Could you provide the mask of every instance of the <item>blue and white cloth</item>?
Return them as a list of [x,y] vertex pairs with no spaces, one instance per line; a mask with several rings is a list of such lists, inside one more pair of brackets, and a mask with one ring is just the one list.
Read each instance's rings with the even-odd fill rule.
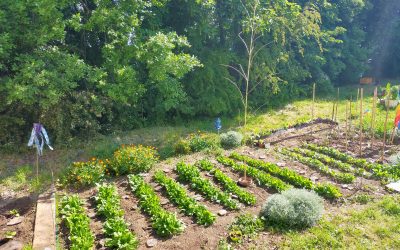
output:
[[36,147],[39,156],[43,154],[43,147],[45,143],[52,151],[53,149],[51,145],[50,146],[50,141],[46,130],[45,129],[42,124],[38,123],[34,123],[30,138],[28,144],[29,147]]

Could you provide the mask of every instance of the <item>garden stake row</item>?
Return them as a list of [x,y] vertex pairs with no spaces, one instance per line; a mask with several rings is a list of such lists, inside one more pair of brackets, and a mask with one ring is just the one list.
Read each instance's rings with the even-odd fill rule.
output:
[[345,146],[347,152],[348,146],[348,129],[349,131],[348,124],[348,104],[349,104],[347,100],[346,105],[346,122],[345,127],[346,125],[345,136],[345,141],[346,139]]
[[359,145],[359,154],[361,158],[362,156],[362,145],[363,129],[363,88],[361,88],[360,91],[360,128]]

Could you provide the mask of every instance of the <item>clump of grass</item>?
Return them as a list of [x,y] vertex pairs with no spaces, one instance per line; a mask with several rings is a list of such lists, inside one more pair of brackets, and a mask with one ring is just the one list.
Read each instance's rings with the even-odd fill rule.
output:
[[264,224],[262,220],[257,216],[255,216],[249,213],[245,213],[247,214],[242,214],[236,217],[234,222],[230,225],[229,230],[229,240],[235,243],[239,243],[243,241],[243,239],[249,238],[253,236],[259,232],[264,229]]

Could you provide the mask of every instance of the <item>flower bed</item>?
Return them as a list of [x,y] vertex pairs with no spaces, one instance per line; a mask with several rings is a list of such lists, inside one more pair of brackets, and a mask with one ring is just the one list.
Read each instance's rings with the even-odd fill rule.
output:
[[201,177],[199,169],[197,167],[180,162],[176,167],[176,171],[179,175],[178,179],[182,182],[188,183],[192,189],[200,193],[207,199],[213,202],[218,203],[231,210],[239,208],[237,202],[230,198],[230,195],[227,193],[222,191],[208,180]]
[[207,160],[201,160],[196,163],[197,168],[198,167],[204,171],[208,171],[212,174],[215,181],[216,181],[224,187],[224,189],[231,193],[236,195],[237,196],[239,201],[247,205],[253,205],[257,202],[255,196],[241,188],[236,184],[236,182],[217,168],[215,168],[211,162]]
[[162,172],[158,170],[154,176],[155,181],[162,186],[163,186],[170,201],[178,207],[179,207],[182,212],[188,216],[192,216],[196,219],[196,223],[207,226],[212,224],[215,220],[216,216],[209,211],[206,207],[200,204],[195,200],[193,198],[189,197],[184,187],[183,187],[178,183],[174,180],[168,177]]
[[150,216],[152,222],[152,226],[155,231],[157,235],[166,237],[174,235],[181,233],[184,229],[184,224],[177,218],[176,214],[169,212],[162,208],[159,197],[157,195],[154,190],[149,184],[145,183],[142,177],[134,175],[129,175],[128,177],[130,186],[132,190],[135,195],[139,200],[139,206],[141,210],[145,213]]

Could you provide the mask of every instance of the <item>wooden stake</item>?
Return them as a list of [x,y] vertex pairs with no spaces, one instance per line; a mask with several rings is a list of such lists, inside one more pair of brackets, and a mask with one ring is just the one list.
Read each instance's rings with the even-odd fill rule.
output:
[[346,119],[345,117],[346,123],[345,137],[346,143],[346,152],[348,149],[348,129],[349,131],[348,124],[348,102],[346,102]]
[[352,94],[350,97],[350,104],[349,111],[350,115],[349,122],[349,132],[353,131],[352,130]]
[[[384,126],[384,134],[382,150],[381,155],[381,160],[383,163],[385,150],[386,139],[387,129],[387,125],[389,109],[389,105],[386,106],[386,116]],[[387,95],[387,104],[389,103],[389,95]]]
[[361,88],[360,93],[360,137],[359,135],[360,143],[360,150],[359,148],[360,158],[362,155],[362,144],[363,128],[363,88]]
[[357,115],[358,109],[358,104],[359,98],[360,90],[358,87],[357,92],[357,96],[355,108],[355,112]]
[[390,143],[393,144],[394,142],[394,138],[396,126],[393,126],[392,133],[391,131]]
[[371,149],[374,143],[375,135],[375,125],[376,111],[377,93],[377,87],[375,87],[374,91],[373,104],[371,118],[371,131],[372,135],[371,142]]
[[339,90],[340,91],[338,87],[337,92],[336,106],[335,115],[335,121],[337,121],[338,106],[339,100],[339,92],[340,94]]
[[39,154],[36,150],[36,175],[37,179],[36,177],[37,181],[37,185],[39,183],[39,179],[38,175],[39,169]]
[[314,82],[313,86],[312,97],[313,98],[312,101],[312,120],[314,120],[314,110],[315,96],[315,91],[316,85]]

